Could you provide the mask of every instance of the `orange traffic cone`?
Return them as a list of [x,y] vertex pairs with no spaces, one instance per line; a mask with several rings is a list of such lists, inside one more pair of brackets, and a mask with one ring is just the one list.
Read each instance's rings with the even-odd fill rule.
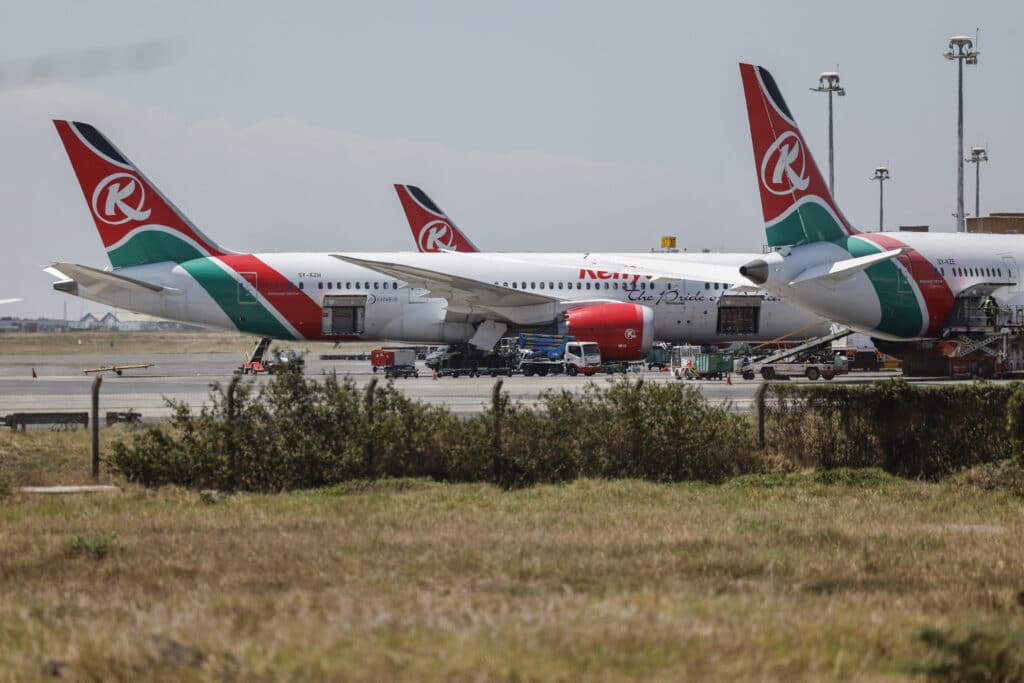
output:
[[727,372],[726,375],[726,384],[728,385],[732,385],[731,378],[731,373]]

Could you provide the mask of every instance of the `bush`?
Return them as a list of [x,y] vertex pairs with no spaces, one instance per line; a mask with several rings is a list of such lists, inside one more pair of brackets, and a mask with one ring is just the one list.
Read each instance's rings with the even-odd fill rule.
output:
[[932,679],[967,683],[987,681],[1024,681],[1024,636],[1021,632],[1007,631],[992,632],[983,630],[974,630],[961,639],[955,638],[950,632],[934,629],[925,629],[920,635],[920,639],[940,656],[942,662],[919,668]]
[[130,443],[115,443],[111,460],[114,468],[130,480],[152,487],[169,484],[226,490],[276,491],[285,489],[319,487],[350,479],[404,476],[440,476],[445,425],[455,420],[449,412],[410,401],[389,385],[371,384],[362,392],[348,379],[339,381],[332,376],[322,383],[305,379],[300,368],[289,366],[256,394],[236,377],[227,387],[213,385],[210,406],[195,414],[186,404],[174,404],[175,411],[170,426],[153,428],[136,435]]
[[765,416],[767,448],[799,466],[819,468],[850,467],[879,467],[899,476],[935,478],[981,463],[1007,458],[1009,446],[1007,440],[1007,401],[1020,390],[1016,384],[998,385],[982,382],[939,387],[916,386],[899,379],[863,385],[792,385],[772,383],[766,391]]
[[99,560],[105,558],[111,550],[114,539],[114,535],[96,534],[81,534],[73,537],[70,542],[69,547],[69,551],[73,555]]
[[228,386],[213,385],[210,406],[194,414],[187,405],[177,403],[171,425],[149,429],[113,446],[112,466],[129,480],[149,486],[174,484],[196,488],[263,491],[330,486],[340,482],[379,478],[428,477],[441,480],[493,482],[506,488],[586,477],[632,477],[658,481],[697,479],[712,481],[757,469],[749,419],[709,405],[697,390],[680,384],[660,385],[622,379],[603,388],[591,383],[580,397],[563,391],[544,393],[539,410],[511,404],[497,382],[491,406],[480,415],[461,421],[448,411],[409,400],[390,385],[373,382],[360,391],[350,379],[311,381],[290,366],[255,393],[236,377]]

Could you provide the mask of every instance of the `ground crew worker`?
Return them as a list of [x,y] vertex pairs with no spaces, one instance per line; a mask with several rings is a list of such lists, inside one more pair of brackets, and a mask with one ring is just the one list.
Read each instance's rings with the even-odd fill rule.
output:
[[993,297],[990,294],[983,302],[982,307],[985,313],[988,326],[995,326],[998,312],[998,305]]

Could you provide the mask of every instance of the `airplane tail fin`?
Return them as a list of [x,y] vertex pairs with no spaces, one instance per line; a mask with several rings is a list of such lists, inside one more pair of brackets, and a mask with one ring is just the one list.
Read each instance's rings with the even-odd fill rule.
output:
[[461,252],[479,252],[477,248],[455,225],[446,215],[420,188],[410,185],[396,184],[395,187],[420,252],[456,251]]
[[55,125],[75,173],[112,266],[116,268],[168,261],[181,262],[198,257],[231,253],[223,249],[199,231],[185,215],[170,202],[140,170],[94,127],[86,123],[55,120]]
[[768,244],[773,247],[836,240],[858,232],[847,221],[838,208],[772,75],[764,67],[741,63],[740,67],[745,96]]

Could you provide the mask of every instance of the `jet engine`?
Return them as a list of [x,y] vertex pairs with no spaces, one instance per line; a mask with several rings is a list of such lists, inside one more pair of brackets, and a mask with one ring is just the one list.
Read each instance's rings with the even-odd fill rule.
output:
[[577,340],[597,342],[600,348],[603,360],[628,361],[637,360],[645,356],[652,346],[654,335],[654,313],[652,309],[644,305],[625,303],[607,303],[569,309],[565,314],[564,333],[573,335]]

